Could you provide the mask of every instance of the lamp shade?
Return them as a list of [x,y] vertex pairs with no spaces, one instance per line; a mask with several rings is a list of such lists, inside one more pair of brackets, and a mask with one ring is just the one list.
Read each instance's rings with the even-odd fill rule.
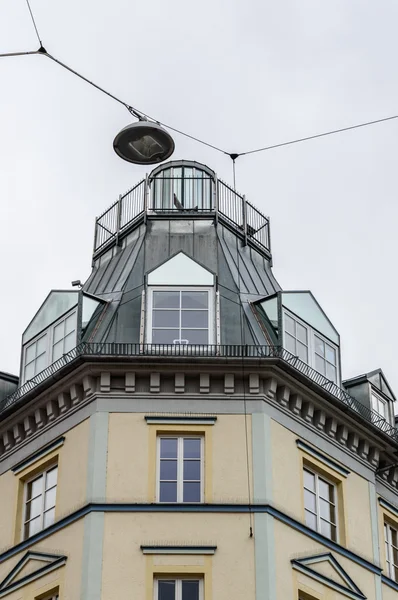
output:
[[113,144],[115,152],[123,159],[129,162],[137,164],[156,164],[169,158],[174,151],[175,145],[173,140],[169,133],[159,125],[155,123],[147,121],[138,121],[127,126],[120,131],[115,138]]

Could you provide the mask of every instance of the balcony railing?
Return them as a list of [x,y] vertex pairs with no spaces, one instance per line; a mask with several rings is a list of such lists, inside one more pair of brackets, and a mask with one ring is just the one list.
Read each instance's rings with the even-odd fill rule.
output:
[[241,358],[280,359],[284,364],[288,365],[327,392],[336,399],[398,443],[398,430],[390,424],[376,412],[365,406],[353,397],[345,390],[341,388],[282,347],[278,346],[232,345],[175,345],[120,343],[89,343],[83,342],[33,378],[21,386],[13,393],[0,402],[0,413],[17,403],[27,394],[46,381],[67,365],[71,364],[80,357],[100,356],[107,357],[147,357],[151,356],[174,357],[193,357],[197,360],[204,358]]
[[[250,243],[262,251],[271,251],[270,242],[269,219],[259,211],[241,195],[220,180],[207,177],[185,177],[183,181],[177,177],[157,177],[150,180],[146,178],[140,182],[120,198],[101,215],[96,220],[94,247],[94,256],[109,245],[117,242],[123,234],[146,216],[183,215],[189,216],[202,215],[213,215],[239,235],[246,243]],[[164,186],[159,194],[160,184]],[[174,194],[178,200],[174,200]]]

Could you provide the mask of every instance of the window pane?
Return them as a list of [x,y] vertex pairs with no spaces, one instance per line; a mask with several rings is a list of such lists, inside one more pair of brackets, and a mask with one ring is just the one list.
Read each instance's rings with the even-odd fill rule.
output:
[[76,333],[74,330],[73,332],[67,335],[64,340],[64,354],[68,352],[73,349],[76,345]]
[[45,352],[46,352],[47,342],[47,334],[46,334],[40,338],[36,343],[37,345],[37,349],[36,356],[37,356]]
[[65,335],[66,335],[74,331],[75,329],[75,314],[73,314],[66,318],[65,323]]
[[325,499],[331,502],[334,502],[334,486],[325,481],[320,478],[319,479],[319,491],[320,497]]
[[169,580],[170,581],[165,580],[167,581],[158,581],[158,600],[175,600],[175,581]]
[[208,328],[208,311],[192,310],[190,311],[182,311],[181,315],[182,319],[181,326],[183,327],[198,328]]
[[53,524],[55,519],[55,509],[53,508],[46,512],[44,514],[44,528],[49,526]]
[[305,519],[306,525],[312,529],[316,530],[316,516],[310,512],[306,511],[305,512]]
[[182,600],[199,600],[199,581],[187,581],[182,580]]
[[321,534],[331,539],[332,539],[332,525],[328,522],[325,521],[321,519]]
[[323,357],[325,356],[325,344],[322,339],[321,340],[318,336],[314,335],[315,348],[315,352]]
[[153,327],[179,327],[179,314],[180,314],[178,310],[153,310]]
[[36,345],[36,343],[35,343],[31,345],[26,349],[25,360],[25,362],[26,364],[31,362],[35,357]]
[[332,381],[336,383],[337,379],[337,374],[336,367],[335,367],[329,363],[326,363],[326,377]]
[[288,334],[286,334],[285,337],[285,341],[286,349],[293,354],[296,354],[296,343],[295,338]]
[[27,493],[27,500],[34,498],[38,496],[42,493],[43,489],[43,476],[41,476],[36,479],[28,484]]
[[295,321],[289,315],[285,314],[285,330],[293,336],[295,336]]
[[160,438],[160,458],[177,458],[177,438]]
[[324,374],[325,374],[325,363],[324,359],[320,357],[316,354],[315,357],[315,368],[319,373]]
[[56,467],[47,472],[46,479],[46,489],[48,489],[56,485],[57,481],[57,472],[58,468]]
[[314,513],[316,513],[316,498],[315,494],[307,490],[304,490],[304,499],[305,509],[307,509],[313,512]]
[[184,458],[200,458],[201,452],[201,439],[197,438],[197,439],[184,438]]
[[306,363],[308,363],[308,351],[307,347],[300,342],[298,340],[297,345],[297,354],[300,359]]
[[200,494],[200,482],[184,482],[183,487],[183,502],[200,502],[201,499]]
[[200,460],[189,460],[184,462],[183,473],[183,477],[186,482],[188,480],[193,481],[200,481],[201,468],[200,467]]
[[188,344],[208,344],[208,330],[201,330],[183,329],[181,332],[181,340],[188,340]]
[[46,368],[47,364],[47,355],[45,354],[43,354],[37,358],[35,368],[36,374],[39,373]]
[[177,460],[161,460],[160,465],[160,480],[164,480],[175,481],[177,480]]
[[31,520],[35,517],[39,516],[41,512],[42,502],[42,496],[40,496],[28,502],[27,501],[26,508],[25,521]]
[[327,360],[334,365],[338,364],[337,363],[336,358],[336,353],[335,349],[330,346],[331,345],[326,344],[326,351],[325,355]]
[[163,344],[173,344],[175,340],[179,341],[180,335],[178,329],[163,330],[159,330],[153,329],[152,336],[152,343]]
[[53,342],[55,343],[61,340],[64,336],[64,330],[65,324],[63,320],[62,322],[55,326],[54,329],[53,338]]
[[326,520],[335,522],[333,516],[331,512],[332,505],[330,504],[326,501],[321,498],[319,500],[320,514],[321,518],[325,519]]
[[180,304],[180,292],[176,291],[154,291],[153,294],[153,309],[162,308],[179,308]]
[[45,493],[45,504],[44,508],[46,511],[55,506],[56,496],[56,487],[55,487]]
[[61,339],[60,341],[53,345],[53,352],[52,361],[54,362],[58,360],[63,354],[63,340]]
[[187,291],[182,291],[182,308],[195,308],[208,309],[208,291],[199,292]]
[[160,492],[159,496],[160,502],[177,502],[177,482],[160,482]]
[[307,329],[299,323],[297,323],[297,328],[296,333],[298,341],[299,339],[303,344],[307,345]]
[[304,487],[310,490],[315,492],[315,475],[312,473],[306,470],[304,470]]
[[29,537],[33,535],[41,530],[41,524],[40,517],[37,517],[25,525],[25,538]]
[[34,368],[35,368],[35,364],[36,363],[32,362],[25,367],[25,377],[24,375],[25,381],[26,381],[34,377],[35,373]]

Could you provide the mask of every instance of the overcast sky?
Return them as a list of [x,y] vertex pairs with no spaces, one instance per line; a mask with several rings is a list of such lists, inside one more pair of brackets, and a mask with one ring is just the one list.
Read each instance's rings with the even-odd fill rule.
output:
[[[398,113],[398,77],[396,73],[398,5],[396,0],[290,0],[201,0],[154,0],[134,3],[126,0],[30,0],[46,50],[128,102],[161,120],[235,153]],[[90,273],[94,218],[144,175],[145,170],[118,159],[111,144],[116,133],[131,121],[127,110],[42,56],[0,59],[0,261],[1,267],[0,370],[18,373],[21,334],[51,288],[66,289],[74,279],[85,280]],[[341,335],[344,379],[381,367],[398,394],[396,359],[397,318],[394,307],[397,294],[397,182],[398,120],[380,125],[241,158],[237,162],[237,189],[271,218],[274,273],[284,289],[311,289]],[[24,0],[0,0],[0,53],[36,49],[38,45]],[[173,159],[192,159],[209,164],[228,183],[233,179],[230,158],[175,134],[176,149]]]

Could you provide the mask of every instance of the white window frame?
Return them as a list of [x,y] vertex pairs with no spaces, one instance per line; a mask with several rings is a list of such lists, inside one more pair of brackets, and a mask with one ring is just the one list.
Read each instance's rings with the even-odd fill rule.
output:
[[[22,372],[21,374],[23,383],[29,380],[25,378],[26,362],[27,351],[32,345],[36,343],[45,336],[47,335],[45,357],[46,355],[46,364],[43,370],[55,362],[52,357],[53,356],[54,340],[54,332],[56,327],[70,317],[75,316],[75,338],[77,344],[77,310],[75,307],[73,310],[65,314],[54,322],[48,327],[24,345],[23,350]],[[35,372],[31,379],[33,379],[41,371]],[[59,361],[62,356],[58,359]]]
[[395,575],[395,567],[398,571],[398,564],[395,566],[394,560],[394,556],[392,538],[392,534],[391,529],[395,532],[397,536],[397,544],[398,542],[398,529],[394,527],[384,520],[384,535],[385,539],[386,559],[386,563],[388,575],[389,578],[395,581],[398,581],[398,576]]
[[316,369],[315,362],[315,336],[316,336],[336,351],[336,379],[335,384],[339,386],[340,380],[339,347],[323,335],[313,328],[307,323],[303,321],[293,313],[283,307],[283,316],[282,314],[283,322],[283,347],[287,350],[286,339],[286,324],[285,315],[287,315],[305,328],[307,332],[308,350],[308,365],[327,379],[327,376]]
[[[204,444],[205,442],[204,435],[198,434],[171,434],[159,434],[157,437],[157,450],[156,473],[156,503],[169,503],[160,501],[160,464],[161,460],[160,455],[160,440],[168,438],[177,439],[177,497],[176,504],[189,504],[204,503]],[[200,439],[201,442],[200,447],[200,498],[199,502],[184,502],[183,497],[183,486],[184,482],[183,475],[183,464],[184,460],[183,455],[183,443],[184,439]]]
[[176,583],[175,592],[175,600],[182,600],[182,581],[199,581],[199,600],[204,600],[204,584],[203,576],[197,575],[178,577],[173,576],[166,574],[164,576],[160,575],[156,576],[154,580],[154,600],[159,600],[159,590],[158,581],[173,581]]
[[[371,391],[371,409],[383,418],[389,423],[391,422],[390,415],[389,404],[387,400],[383,398],[372,388]],[[378,409],[380,402],[384,407],[384,414],[379,411]],[[377,402],[377,408],[374,406]]]
[[22,532],[21,539],[26,540],[33,536],[29,535],[25,535],[25,526],[27,522],[26,516],[28,499],[27,498],[28,489],[28,485],[40,477],[43,477],[43,482],[41,495],[42,497],[42,501],[40,515],[40,527],[34,535],[35,535],[47,527],[44,527],[45,501],[45,492],[47,491],[45,487],[45,483],[48,473],[53,470],[57,468],[57,480],[56,485],[48,489],[56,488],[54,510],[56,507],[57,496],[58,480],[58,463],[53,463],[45,469],[31,477],[24,482],[23,505],[23,509],[22,528]]
[[[315,515],[316,517],[316,531],[322,535],[321,526],[321,517],[319,505],[320,496],[319,489],[319,479],[323,480],[326,483],[334,488],[334,494],[335,500],[334,504],[335,508],[336,521],[335,525],[336,531],[336,539],[328,538],[338,543],[339,541],[339,533],[338,510],[338,498],[337,487],[336,483],[327,478],[320,474],[315,470],[310,468],[305,465],[302,472],[307,471],[315,476],[315,489],[316,511]],[[305,505],[305,497],[304,490],[306,489],[303,484],[304,511],[308,510]],[[303,483],[304,481],[304,474],[303,476]],[[330,523],[332,521],[327,521]]]
[[[181,292],[185,291],[200,292],[208,292],[208,340],[207,344],[188,344],[191,346],[205,346],[215,344],[215,332],[216,326],[214,316],[215,318],[215,300],[214,287],[202,286],[148,286],[148,300],[147,323],[147,331],[146,340],[148,344],[155,344],[158,346],[177,346],[184,345],[182,340],[177,344],[172,343],[160,344],[152,341],[153,321],[153,293],[159,291],[176,291]],[[179,310],[181,313],[181,308]]]

